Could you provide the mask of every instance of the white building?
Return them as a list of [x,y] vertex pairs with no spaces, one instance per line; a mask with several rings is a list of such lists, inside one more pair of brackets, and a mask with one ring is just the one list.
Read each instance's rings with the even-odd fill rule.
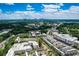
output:
[[74,41],[74,46],[79,49],[79,41]]
[[[69,55],[67,56],[72,55],[77,55],[78,53],[78,51],[72,47],[67,45],[67,44],[64,43],[60,41],[55,39],[51,36],[47,35],[47,39],[46,37],[47,43],[48,41],[52,44],[50,45],[53,46],[60,55]],[[69,43],[69,42],[68,41],[68,43]]]
[[68,34],[61,34],[54,32],[56,33],[53,33],[54,38],[55,38],[64,42],[68,44],[69,44],[73,45],[75,40],[76,42],[78,38],[77,37],[73,37]]
[[42,34],[38,31],[32,31],[31,34],[33,37],[38,36],[40,36]]
[[33,41],[27,41],[29,42],[17,43],[12,46],[12,48],[10,48],[10,49],[6,55],[7,56],[15,56],[15,54],[22,51],[25,52],[26,56],[27,54],[27,52],[32,50],[34,47],[34,49],[38,49],[38,47],[39,47],[37,42]]
[[32,49],[32,47],[28,44],[30,43],[25,42],[23,43],[17,43],[13,45],[11,49],[10,49],[6,55],[7,56],[14,56],[15,54],[15,50],[16,52],[19,51],[31,51]]
[[20,37],[17,37],[16,40],[19,44],[20,41]]
[[65,54],[66,55],[73,55],[77,54],[78,51],[75,49],[69,46],[61,48],[61,52],[62,50]]
[[39,47],[38,43],[35,41],[29,41],[28,43],[32,45],[34,49],[38,49]]

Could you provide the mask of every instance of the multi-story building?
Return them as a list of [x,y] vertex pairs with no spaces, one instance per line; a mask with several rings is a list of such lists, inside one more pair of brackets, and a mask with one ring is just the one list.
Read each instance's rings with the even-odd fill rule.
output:
[[78,40],[78,38],[77,37],[73,37],[68,34],[60,34],[55,32],[54,34],[53,32],[53,37],[58,40],[63,41],[65,43],[69,44],[70,45],[74,45],[74,42]]
[[[61,55],[66,55],[67,56],[74,55],[78,55],[78,53],[77,49],[74,48],[58,40],[54,39],[54,37],[49,35],[46,35],[48,36],[43,39],[47,42],[48,42],[48,44],[50,44],[53,48],[54,46],[54,48],[57,52],[58,53]],[[49,43],[49,42],[50,42],[51,43]]]
[[39,47],[37,42],[33,41],[27,41],[29,42],[16,43],[12,46],[12,49],[11,47],[6,55],[7,56],[15,56],[19,53],[21,53],[27,56],[28,55],[27,52],[32,51],[33,47],[34,49],[38,49],[38,47]]

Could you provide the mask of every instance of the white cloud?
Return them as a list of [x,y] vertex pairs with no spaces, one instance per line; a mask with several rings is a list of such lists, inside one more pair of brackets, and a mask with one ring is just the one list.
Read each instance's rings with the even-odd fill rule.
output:
[[60,7],[60,5],[48,4],[50,5],[44,4],[43,5],[44,7],[43,11],[48,12],[54,12],[58,11],[58,10]]
[[[44,12],[44,16],[46,18],[48,17],[48,18],[52,18],[53,19],[55,18],[55,19],[79,19],[79,6],[71,6],[70,9],[67,10],[61,10],[61,9],[59,9],[60,8],[60,6],[63,6],[63,4],[51,5],[50,6],[48,5],[48,6],[46,5],[46,6],[44,6],[45,8],[44,10],[47,12]],[[49,10],[50,12],[48,12],[46,10]],[[59,12],[58,9],[59,9]],[[46,8],[48,8],[46,9]],[[51,10],[52,9],[52,10]],[[42,14],[43,15],[43,14]]]
[[14,5],[14,3],[6,3],[4,4],[10,5]]
[[79,6],[74,6],[70,7],[69,11],[72,12],[74,12],[75,14],[75,12],[78,13],[79,13]]
[[61,3],[58,3],[58,5],[63,6],[65,4]]
[[[44,7],[43,12],[36,12],[30,9],[27,11],[17,11],[13,13],[9,14],[2,14],[0,15],[0,19],[5,19],[3,18],[8,19],[79,19],[79,10],[78,12],[79,8],[78,6],[72,6],[67,10],[62,10],[62,9],[58,11],[58,8],[61,8],[58,6],[62,6],[58,4],[56,5],[51,4],[53,5],[51,5],[43,5]],[[26,6],[29,8],[34,8],[30,5]]]
[[44,8],[47,9],[51,9],[49,8],[53,9],[60,8],[60,6],[59,5],[49,4],[50,5],[46,4],[43,4]]
[[28,4],[26,8],[28,11],[33,10],[35,9],[29,4]]

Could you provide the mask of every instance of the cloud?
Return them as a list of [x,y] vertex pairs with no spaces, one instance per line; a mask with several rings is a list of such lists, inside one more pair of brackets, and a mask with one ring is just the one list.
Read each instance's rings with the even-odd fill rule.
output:
[[71,6],[69,10],[69,12],[78,13],[79,13],[79,6]]
[[[63,4],[59,4],[53,5],[55,4],[48,4],[50,5],[43,4],[44,8],[43,7],[42,12],[38,12],[34,11],[34,9],[31,5],[27,5],[27,7],[28,11],[17,11],[13,13],[7,14],[5,14],[1,13],[0,15],[0,19],[79,19],[79,6],[72,6],[67,10],[60,9],[61,6],[63,6]],[[58,9],[59,9],[59,10],[58,11]]]
[[54,5],[53,4],[49,5],[43,5],[44,7],[45,12],[41,15],[45,16],[42,18],[44,18],[48,19],[46,18],[51,19],[79,19],[79,6],[72,6],[67,10],[63,10],[59,8],[64,5],[62,4],[58,4]]
[[51,9],[49,8],[53,9],[60,8],[60,6],[59,5],[49,4],[50,5],[46,4],[43,4],[44,8],[47,9]]
[[4,4],[10,5],[14,5],[14,3],[6,3]]
[[58,3],[59,6],[64,6],[64,4],[62,3]]
[[60,10],[62,11],[73,12],[79,12],[79,6],[72,6],[67,10]]
[[43,11],[46,12],[54,12],[58,11],[58,10],[60,7],[60,5],[48,4],[50,5],[44,4],[43,3],[44,8]]
[[35,9],[29,4],[28,4],[26,8],[28,11],[33,10]]

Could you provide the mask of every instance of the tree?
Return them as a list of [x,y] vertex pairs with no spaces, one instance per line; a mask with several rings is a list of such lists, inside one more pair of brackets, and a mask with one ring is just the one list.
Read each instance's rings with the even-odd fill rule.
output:
[[38,40],[39,47],[41,48],[42,46],[42,39],[40,37]]
[[4,55],[3,54],[3,50],[4,49],[0,48],[0,56]]

